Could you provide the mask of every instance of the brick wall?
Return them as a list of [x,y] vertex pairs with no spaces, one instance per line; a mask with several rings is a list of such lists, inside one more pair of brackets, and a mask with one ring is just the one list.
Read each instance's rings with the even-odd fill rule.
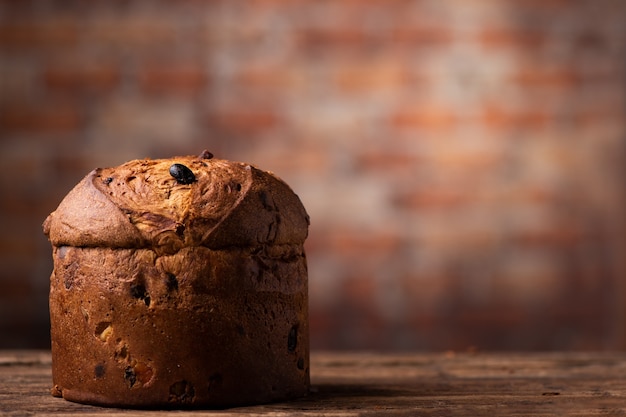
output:
[[626,347],[624,209],[626,54],[626,2],[605,0],[491,0],[199,1],[0,1],[0,190],[0,347],[47,346],[47,288],[51,266],[49,245],[41,233],[41,222],[73,185],[94,167],[117,165],[129,159],[199,153],[205,147],[220,157],[246,161],[276,172],[298,192],[313,221],[308,242],[311,327],[313,348],[426,349],[613,349]]

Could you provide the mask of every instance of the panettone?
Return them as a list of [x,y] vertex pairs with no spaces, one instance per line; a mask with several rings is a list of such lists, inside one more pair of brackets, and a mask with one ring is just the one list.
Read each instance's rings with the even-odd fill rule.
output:
[[309,218],[297,195],[280,179],[251,165],[212,158],[206,151],[198,157],[134,160],[115,168],[97,169],[88,174],[64,199],[44,223],[44,231],[52,244],[54,268],[51,277],[50,298],[53,386],[52,393],[67,400],[107,406],[165,408],[196,407],[220,407],[268,402],[304,396],[309,389],[308,285],[306,260],[303,245],[308,233]]

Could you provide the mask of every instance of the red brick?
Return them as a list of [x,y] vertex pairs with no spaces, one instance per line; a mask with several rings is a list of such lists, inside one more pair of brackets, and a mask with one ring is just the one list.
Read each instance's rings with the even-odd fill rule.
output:
[[140,87],[144,92],[149,94],[158,93],[169,93],[179,95],[192,95],[201,93],[208,83],[208,79],[205,68],[201,65],[176,63],[172,64],[154,63],[156,64],[146,64],[140,69],[137,75]]
[[50,133],[74,133],[83,127],[85,120],[83,115],[78,106],[66,104],[58,104],[50,103],[47,105],[15,105],[0,109],[0,129],[11,132]]
[[408,107],[400,109],[390,116],[390,122],[393,127],[398,128],[420,129],[438,131],[446,131],[456,127],[460,119],[456,111],[449,107],[438,105],[420,104],[413,107]]
[[547,69],[534,66],[528,64],[511,76],[510,80],[518,85],[522,88],[539,88],[544,89],[548,88],[565,90],[579,87],[581,83],[581,77],[574,68],[563,68]]
[[3,23],[0,27],[0,45],[9,48],[14,48],[18,49],[40,47],[66,48],[74,46],[77,44],[79,37],[79,31],[76,21],[69,19],[56,21],[52,19],[38,21],[34,20],[14,23]]
[[251,48],[255,48],[265,43],[270,35],[267,26],[258,23],[247,25],[234,24],[226,20],[216,22],[213,24],[206,25],[195,34],[200,40],[207,44],[208,48],[216,49],[224,47],[228,48],[231,44],[239,47],[246,46]]
[[43,75],[44,83],[49,90],[69,92],[103,92],[110,91],[119,85],[120,79],[120,74],[119,70],[116,66],[108,64],[97,64],[84,63],[84,64],[75,66],[57,65],[51,65],[45,69]]
[[464,175],[471,173],[473,177],[483,173],[488,173],[497,168],[502,161],[500,155],[492,150],[478,151],[471,151],[460,149],[445,149],[448,147],[440,147],[441,151],[436,153],[432,158],[434,163],[445,172],[460,172]]
[[543,47],[546,43],[548,39],[546,33],[539,31],[526,29],[512,28],[486,28],[479,33],[478,37],[479,41],[484,47],[491,48],[506,48],[513,51],[517,48],[530,49],[537,49]]
[[523,0],[518,3],[519,11],[522,12],[535,11],[542,14],[548,14],[551,12],[559,12],[565,9],[572,7],[572,0]]
[[240,108],[221,108],[210,111],[206,118],[209,128],[218,130],[221,134],[250,135],[258,134],[276,128],[282,121],[281,117],[274,111],[270,108],[244,108],[243,106]]
[[575,111],[571,119],[572,125],[580,129],[601,127],[606,128],[610,126],[615,126],[619,129],[623,128],[624,124],[623,120],[621,119],[623,114],[623,105],[616,104],[611,106],[603,105],[594,106],[594,108],[582,109]]
[[23,271],[19,278],[13,276],[7,277],[9,279],[4,279],[0,281],[0,292],[6,300],[6,301],[18,299],[28,302],[32,299],[32,293],[33,289],[29,277]]
[[339,329],[339,334],[337,335],[343,343],[351,343],[355,337],[361,339],[361,343],[372,343],[372,345],[378,345],[380,341],[375,338],[380,338],[385,329],[385,321],[377,307],[375,302],[378,298],[379,290],[378,286],[373,277],[356,273],[343,280],[339,286],[339,298],[340,302],[335,306],[336,312],[336,316],[340,321],[342,325]]
[[5,235],[0,240],[0,252],[5,256],[11,257],[14,260],[23,261],[26,259],[34,259],[38,253],[36,242],[34,240],[22,235]]
[[607,50],[610,46],[611,41],[610,36],[605,35],[599,28],[589,28],[584,30],[573,38],[572,43],[578,50],[599,52],[603,54],[607,52]]
[[[409,299],[415,300],[419,303],[411,308],[413,313],[419,312],[421,315],[430,313],[433,314],[439,299],[445,299],[454,283],[450,274],[443,270],[431,271],[424,271],[406,270],[399,279],[399,283],[403,291]],[[430,318],[434,321],[434,316]]]
[[364,151],[358,152],[355,156],[355,160],[356,168],[361,171],[369,171],[396,174],[402,172],[407,173],[419,166],[423,159],[417,156],[407,152],[387,152],[375,149]]
[[105,17],[98,19],[92,24],[86,27],[82,34],[86,41],[94,45],[122,47],[145,48],[172,46],[177,38],[177,33],[176,20],[164,15],[153,16],[145,15],[133,15],[126,17],[119,16],[113,17]]
[[254,65],[244,66],[234,77],[235,85],[245,88],[252,88],[271,89],[277,91],[290,91],[305,86],[307,80],[303,69],[294,69],[287,63],[277,65]]
[[341,91],[349,93],[357,92],[374,93],[378,93],[382,91],[397,91],[413,85],[426,83],[426,77],[423,75],[415,75],[410,70],[410,66],[391,60],[390,61],[377,63],[365,62],[353,65],[344,65],[337,69],[333,78],[335,83]]
[[541,129],[546,127],[555,117],[546,111],[538,108],[524,107],[517,109],[508,109],[503,105],[494,105],[486,105],[482,110],[480,120],[486,127],[496,129]]
[[345,280],[340,289],[342,295],[341,299],[344,301],[361,305],[367,305],[371,301],[376,299],[376,295],[378,291],[377,285],[373,279],[362,279],[362,277],[352,277]]
[[[59,194],[50,191],[56,187],[48,186],[45,190],[43,185],[34,185],[32,190],[27,190],[19,189],[15,183],[4,189],[11,193],[11,197],[0,200],[0,211],[10,224],[6,224],[2,226],[5,239],[14,234],[20,240],[34,238],[30,234],[34,230],[37,234],[41,230],[40,225],[49,213],[46,208],[59,203],[57,200]],[[56,199],[50,204],[49,198]],[[36,239],[43,235],[36,235]]]
[[398,193],[391,199],[394,205],[401,209],[420,210],[432,210],[454,208],[462,207],[474,201],[475,197],[469,190],[465,190],[450,188],[434,187],[431,189],[426,189],[416,190],[408,192]]
[[516,232],[510,237],[510,241],[516,245],[526,247],[564,247],[573,246],[581,243],[588,235],[578,226],[563,226],[555,225],[554,227],[527,229]]
[[538,185],[522,184],[521,186],[517,187],[512,186],[507,188],[501,196],[507,203],[520,204],[549,205],[558,204],[559,200],[562,199],[557,191],[544,186]]
[[93,160],[85,157],[86,156],[73,153],[71,154],[64,153],[51,157],[48,162],[49,166],[54,172],[56,177],[60,179],[80,178],[85,175],[90,171],[95,168]]
[[365,259],[373,257],[389,256],[398,250],[402,244],[401,237],[392,232],[389,232],[377,231],[378,232],[354,230],[350,228],[334,228],[323,235],[325,241],[322,245],[324,249],[333,253],[342,258],[361,258]]
[[521,306],[505,305],[501,302],[496,301],[492,301],[489,305],[477,307],[471,307],[463,309],[463,312],[455,319],[461,328],[472,328],[488,326],[493,329],[499,329],[503,331],[509,330],[512,328],[518,327],[527,322],[528,318],[527,314]]
[[323,224],[311,231],[311,234],[306,242],[306,248],[311,254],[315,253],[319,254],[324,253],[328,256],[336,256],[340,258],[348,257],[352,259],[355,257],[361,257],[364,259],[370,256],[385,256],[391,254],[399,248],[402,244],[402,238],[391,232],[359,230],[347,227],[337,227],[329,228]]
[[325,150],[319,146],[300,144],[297,149],[283,146],[268,146],[264,148],[263,154],[264,164],[273,171],[278,174],[283,172],[288,173],[296,172],[300,174],[324,172],[330,169],[332,164]]
[[432,27],[412,26],[403,26],[392,28],[390,41],[395,44],[400,44],[412,47],[432,47],[441,48],[449,45],[456,39],[453,31],[453,27],[449,26]]
[[330,27],[326,28],[306,28],[299,30],[296,34],[297,43],[302,47],[308,48],[327,49],[363,47],[370,44],[378,39],[373,39],[371,34],[366,33],[363,29],[352,27]]
[[338,327],[340,327],[335,314],[328,308],[322,308],[312,305],[309,310],[309,324],[310,334],[315,335],[310,341],[312,349],[330,349],[336,346],[336,340],[334,334],[338,332]]
[[[11,152],[10,148],[4,148],[2,152],[6,152],[1,161],[3,168],[7,172],[20,172],[20,182],[16,182],[14,178],[6,176],[0,176],[0,189],[11,195],[15,194],[15,190],[22,188],[22,183],[36,184],[38,182],[45,181],[45,172],[43,158],[32,155],[29,155],[24,152],[22,154]],[[24,203],[23,198],[10,198],[6,197],[0,200],[0,205],[4,212],[7,203],[12,206],[18,202]],[[32,147],[37,147],[38,143]],[[14,212],[19,213],[19,209]]]

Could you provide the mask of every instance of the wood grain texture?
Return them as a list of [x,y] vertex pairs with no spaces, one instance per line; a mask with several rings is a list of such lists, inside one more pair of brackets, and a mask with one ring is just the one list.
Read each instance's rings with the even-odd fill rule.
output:
[[503,354],[481,353],[424,353],[406,354],[330,353],[314,352],[311,357],[312,390],[308,397],[296,401],[222,410],[200,410],[178,411],[108,409],[71,403],[50,395],[51,378],[49,353],[42,351],[0,351],[0,416],[7,416],[101,416],[159,416],[172,414],[178,416],[408,416],[555,416],[626,416],[626,353],[578,353],[568,352]]

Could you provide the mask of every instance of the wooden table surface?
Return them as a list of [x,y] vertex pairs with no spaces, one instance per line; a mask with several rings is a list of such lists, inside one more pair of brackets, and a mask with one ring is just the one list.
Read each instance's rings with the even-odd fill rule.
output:
[[165,415],[186,416],[397,416],[564,416],[626,416],[626,353],[519,353],[515,354],[469,353],[435,353],[389,354],[315,352],[311,355],[311,370],[312,390],[308,397],[296,401],[222,410],[168,411],[145,411],[112,409],[76,404],[51,396],[49,392],[51,386],[50,353],[43,351],[0,351],[0,416],[161,416]]

